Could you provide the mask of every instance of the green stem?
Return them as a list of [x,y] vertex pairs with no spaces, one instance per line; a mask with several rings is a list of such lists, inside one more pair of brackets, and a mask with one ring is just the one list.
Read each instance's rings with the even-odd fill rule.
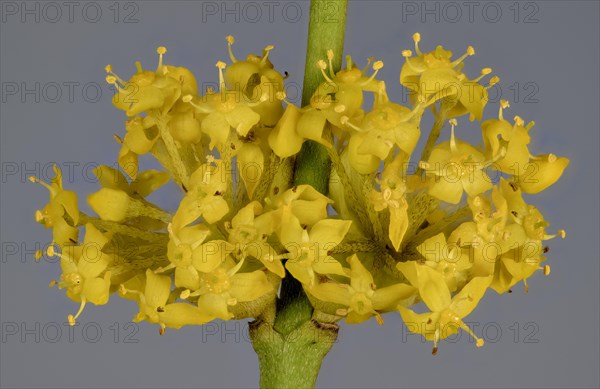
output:
[[[323,82],[323,77],[320,70],[316,65],[317,61],[327,59],[327,50],[331,49],[335,55],[332,61],[333,71],[338,71],[341,66],[344,42],[347,4],[347,0],[311,0],[307,53],[305,67],[302,100],[302,106],[310,104],[310,99],[319,84]],[[330,167],[330,162],[327,151],[324,146],[312,141],[306,141],[296,158],[295,175],[295,184],[310,184],[322,193],[327,193]],[[335,12],[335,16],[331,15]]]
[[[313,309],[300,283],[288,273],[283,280],[274,323],[261,317],[250,325],[250,335],[259,360],[261,375],[261,388],[299,388],[314,387],[322,360],[337,338],[338,325],[320,323],[312,319]],[[311,0],[307,51],[303,91],[302,106],[308,105],[312,95],[323,79],[320,71],[316,65],[318,60],[327,58],[327,50],[332,49],[334,54],[333,71],[339,70],[343,52],[347,4],[347,0]],[[328,191],[330,162],[326,148],[316,142],[306,141],[296,159],[294,177],[294,185],[309,184],[325,195]]]
[[[428,160],[439,137],[446,120],[445,112],[441,111],[436,116],[434,123],[423,150],[420,161],[426,161]],[[419,167],[419,171],[421,170]]]

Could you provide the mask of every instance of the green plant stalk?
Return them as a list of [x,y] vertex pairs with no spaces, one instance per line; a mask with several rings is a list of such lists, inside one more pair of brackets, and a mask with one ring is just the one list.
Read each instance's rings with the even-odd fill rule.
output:
[[[314,387],[321,364],[323,359],[337,338],[338,325],[321,323],[312,319],[313,309],[299,282],[288,273],[283,280],[275,318],[259,318],[250,325],[250,335],[259,360],[260,370],[260,387],[265,388],[301,388]],[[308,105],[312,95],[322,81],[322,74],[316,64],[318,60],[327,58],[327,50],[332,49],[334,54],[333,64],[334,72],[340,69],[343,52],[347,4],[347,0],[311,0],[307,52],[304,79],[302,105]],[[294,185],[309,184],[325,195],[328,191],[330,163],[327,150],[316,142],[306,141],[296,159],[294,177]]]

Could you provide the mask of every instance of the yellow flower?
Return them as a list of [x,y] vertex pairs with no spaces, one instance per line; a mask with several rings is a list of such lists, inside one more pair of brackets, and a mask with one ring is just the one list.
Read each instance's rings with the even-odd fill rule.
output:
[[[325,81],[319,85],[311,98],[310,105],[311,109],[320,111],[328,121],[336,127],[343,127],[342,117],[353,118],[361,109],[363,101],[363,94],[365,91],[372,92],[376,92],[380,90],[381,86],[381,82],[375,79],[376,75],[384,65],[383,61],[375,61],[371,67],[374,71],[372,75],[367,77],[365,74],[372,60],[370,58],[366,67],[361,70],[354,64],[350,56],[346,56],[346,67],[334,74],[332,65],[333,55],[333,51],[327,51],[328,63],[322,60],[317,61],[317,65],[320,69]],[[316,129],[306,131],[315,131],[319,133],[323,130],[315,128]],[[324,71],[329,68],[329,75]]]
[[502,100],[500,104],[498,119],[490,119],[482,123],[482,128],[484,145],[489,159],[493,159],[495,168],[503,172],[518,175],[526,171],[530,156],[528,145],[530,142],[529,130],[534,126],[534,122],[530,122],[526,127],[521,117],[515,116],[515,125],[511,125],[508,121],[503,118],[503,109],[509,106],[508,101]]
[[226,36],[230,58],[233,64],[227,68],[224,75],[226,84],[229,90],[241,91],[249,100],[260,103],[252,108],[260,115],[262,124],[266,126],[273,126],[277,123],[283,112],[281,101],[276,96],[284,91],[284,78],[279,72],[275,71],[273,65],[267,56],[274,47],[270,45],[264,48],[262,56],[259,56],[251,54],[247,56],[246,60],[240,61],[233,54],[231,47],[235,41],[232,35]]
[[172,222],[175,230],[187,225],[201,217],[208,223],[212,224],[218,221],[226,215],[229,211],[229,207],[223,196],[227,188],[227,181],[232,179],[225,170],[221,160],[215,160],[214,157],[209,156],[206,163],[200,166],[190,177],[188,184],[188,190],[181,202]]
[[301,225],[299,219],[293,214],[291,206],[284,206],[282,213],[282,224],[277,232],[281,243],[290,254],[285,266],[294,277],[307,286],[312,286],[315,281],[315,273],[326,274],[345,275],[342,265],[327,253],[341,242],[351,226],[351,221],[328,219],[321,220],[315,223],[309,231]]
[[[467,57],[475,54],[473,47],[469,46],[465,54],[457,59],[451,61],[452,53],[439,45],[434,51],[427,53],[422,53],[418,45],[420,41],[420,34],[416,32],[413,36],[417,57],[412,57],[412,51],[405,49],[402,53],[406,60],[400,74],[400,84],[415,92],[416,100],[423,101],[444,99],[443,103],[448,106],[447,117],[454,117],[469,113],[471,119],[481,120],[484,108],[488,100],[487,88],[478,83],[482,78],[493,71],[489,68],[482,69],[480,76],[470,81],[462,71],[464,65],[463,60]],[[500,78],[494,77],[490,82],[490,86],[498,82]]]
[[253,301],[268,293],[273,291],[273,286],[268,280],[264,271],[258,270],[249,273],[239,272],[245,261],[243,260],[236,264],[230,255],[232,246],[224,241],[211,241],[202,245],[202,254],[193,257],[193,265],[200,273],[200,287],[192,292],[186,289],[180,296],[185,299],[192,297],[198,297],[197,304],[201,311],[214,317],[226,320],[235,317],[229,310],[228,306],[234,306],[240,303]]
[[279,256],[275,250],[267,241],[269,237],[273,232],[275,228],[276,220],[275,212],[262,213],[262,207],[259,202],[254,201],[243,208],[236,214],[229,225],[229,243],[235,246],[236,256],[240,261],[250,257],[258,259],[268,270],[282,278],[285,276],[285,271],[281,261],[282,256]]
[[168,173],[155,170],[147,170],[139,174],[136,179],[129,182],[125,176],[119,171],[111,167],[105,165],[101,165],[93,169],[94,174],[97,178],[102,187],[121,191],[132,197],[141,199],[146,197],[161,187],[168,182],[170,178]]
[[401,243],[409,225],[408,212],[408,204],[404,196],[406,190],[406,186],[402,176],[405,174],[405,167],[406,157],[401,153],[396,156],[394,160],[384,168],[380,182],[379,180],[380,191],[374,190],[371,192],[370,201],[373,203],[375,211],[379,212],[387,208],[390,214],[389,223],[389,238],[392,243],[395,250],[399,251]]
[[195,306],[187,303],[174,303],[174,299],[171,295],[171,278],[167,276],[157,275],[151,269],[147,269],[145,275],[145,280],[140,286],[141,290],[130,289],[126,287],[127,283],[121,285],[120,292],[122,295],[131,294],[136,295],[140,311],[133,320],[136,322],[143,320],[161,325],[161,335],[166,327],[178,329],[185,325],[199,325],[204,324],[214,319],[214,317],[202,311]]
[[200,284],[200,278],[198,272],[192,264],[193,256],[199,255],[198,250],[200,246],[211,232],[204,226],[200,225],[189,226],[183,227],[178,230],[174,230],[172,224],[168,224],[168,229],[170,238],[167,247],[167,256],[171,263],[169,266],[157,270],[156,272],[163,272],[168,270],[175,269],[175,286],[183,288],[195,290],[199,288]]
[[126,147],[136,154],[141,155],[148,153],[152,148],[159,137],[159,131],[154,120],[153,120],[151,116],[139,117],[141,116],[135,116],[125,122],[126,133],[123,140],[123,146]]
[[60,254],[55,252],[54,247],[50,245],[46,253],[50,256],[59,255],[62,272],[58,285],[59,289],[67,288],[66,295],[74,301],[80,302],[80,307],[76,315],[68,315],[68,321],[71,326],[75,325],[77,319],[83,311],[85,305],[89,302],[96,305],[103,305],[108,302],[109,296],[111,272],[105,270],[114,261],[111,255],[103,253],[102,249],[110,239],[89,223],[85,227],[86,231],[83,245],[65,246]]
[[395,147],[410,156],[420,137],[419,122],[424,106],[419,104],[412,110],[397,104],[390,102],[383,85],[376,98],[372,111],[366,114],[360,125],[353,125],[349,117],[344,116],[341,120],[342,124],[354,130],[350,140],[358,136],[360,140],[355,147],[358,158],[351,153],[350,164],[358,171],[364,174],[364,155],[374,156],[378,159],[376,164],[372,163],[368,173],[374,172],[379,165],[379,161],[386,159]]
[[33,176],[28,178],[31,182],[40,184],[49,190],[50,197],[48,202],[43,209],[35,211],[35,220],[47,228],[53,228],[53,242],[59,246],[73,244],[77,244],[78,234],[77,224],[79,221],[79,212],[76,193],[72,191],[67,191],[63,189],[62,178],[62,172],[56,165],[52,165],[55,175],[52,179],[50,185]]
[[329,282],[319,284],[307,289],[310,294],[323,301],[331,302],[348,307],[347,309],[338,309],[335,313],[346,317],[346,323],[357,324],[364,322],[374,315],[381,326],[384,321],[379,313],[395,309],[400,301],[408,299],[415,292],[415,288],[405,284],[397,284],[377,289],[371,274],[363,265],[355,254],[347,259],[351,267],[350,274],[350,284],[341,284]]
[[[185,95],[181,100],[185,103],[189,103],[195,108],[198,113],[207,114],[202,120],[201,127],[202,131],[210,137],[210,148],[217,146],[228,146],[227,140],[229,139],[231,127],[236,130],[237,136],[246,137],[251,129],[260,121],[260,115],[254,111],[251,107],[257,104],[248,102],[246,97],[240,91],[227,91],[223,73],[226,66],[224,62],[218,61],[215,66],[219,69],[219,78],[220,92],[215,92],[211,90],[197,102],[194,102],[193,95]],[[264,95],[261,99],[266,98]]]
[[492,182],[484,170],[488,165],[482,152],[469,144],[455,139],[454,130],[456,123],[453,118],[450,122],[452,127],[451,140],[435,146],[428,161],[420,164],[430,179],[429,194],[443,201],[454,204],[459,203],[465,190],[471,196],[475,196],[492,188]]
[[544,190],[555,183],[562,175],[569,163],[569,159],[562,157],[558,157],[553,154],[546,154],[532,157],[526,170],[521,176],[515,177],[515,180],[524,192],[533,194],[538,193]]
[[442,275],[450,292],[455,292],[461,286],[465,284],[468,277],[467,271],[471,266],[470,260],[469,256],[464,254],[460,248],[456,245],[448,243],[443,233],[439,234],[427,239],[417,247],[417,251],[425,258],[424,264],[434,269]]
[[166,52],[166,48],[161,46],[157,50],[159,61],[156,71],[143,70],[140,63],[136,63],[138,72],[131,77],[129,81],[125,81],[114,73],[111,65],[107,65],[105,69],[108,74],[106,81],[117,88],[118,93],[113,96],[113,103],[116,107],[125,111],[127,115],[131,117],[143,112],[157,110],[164,114],[170,110],[183,92],[192,93],[197,93],[196,81],[192,73],[187,69],[163,65],[163,56]]
[[285,208],[288,207],[291,209],[291,213],[296,217],[301,225],[312,226],[319,221],[327,218],[327,206],[333,202],[328,198],[309,185],[297,185],[283,192],[266,199],[267,209],[274,210],[278,210],[279,216],[275,219],[281,222],[286,222],[282,215]]
[[398,308],[407,328],[413,332],[423,335],[426,339],[434,342],[433,354],[436,355],[438,341],[454,334],[461,328],[475,338],[477,347],[482,347],[485,341],[477,337],[465,323],[461,320],[471,313],[483,296],[491,281],[491,277],[475,277],[458,293],[452,297],[444,278],[437,270],[425,265],[419,265],[414,262],[403,262],[398,264],[398,268],[418,288],[421,299],[432,312],[419,314],[401,305]]

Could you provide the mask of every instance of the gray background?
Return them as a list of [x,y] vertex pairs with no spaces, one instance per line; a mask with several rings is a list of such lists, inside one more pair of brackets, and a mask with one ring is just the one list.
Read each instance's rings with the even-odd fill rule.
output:
[[[115,298],[106,306],[87,308],[71,339],[64,319],[77,308],[63,293],[45,286],[60,273],[58,263],[34,263],[31,251],[50,239],[50,232],[33,222],[33,212],[48,200],[46,191],[25,181],[29,173],[49,177],[49,163],[76,163],[66,185],[85,195],[97,189],[88,166],[98,163],[113,164],[118,150],[111,134],[123,134],[124,114],[110,106],[111,90],[104,84],[104,66],[110,62],[118,74],[129,78],[138,59],[147,69],[156,66],[156,46],[168,46],[167,63],[190,67],[200,80],[216,82],[215,61],[227,58],[224,36],[231,33],[238,39],[234,48],[238,58],[274,43],[272,58],[278,69],[290,72],[289,83],[301,84],[306,43],[308,2],[296,2],[283,12],[285,2],[275,3],[271,21],[266,3],[213,2],[209,5],[192,2],[141,1],[117,4],[120,11],[115,24],[114,2],[99,2],[87,6],[87,20],[81,15],[86,2],[79,3],[70,22],[67,8],[61,5],[62,17],[54,23],[55,11],[40,4],[40,22],[30,15],[1,14],[1,82],[6,91],[14,83],[30,88],[40,82],[39,103],[33,95],[5,95],[1,104],[2,214],[1,313],[2,331],[0,381],[2,387],[255,387],[258,382],[258,364],[241,322],[171,330],[159,338],[156,326],[127,327],[136,310],[134,303]],[[468,6],[463,3],[352,1],[349,7],[346,49],[360,64],[371,55],[387,62],[381,74],[396,101],[403,97],[397,82],[402,49],[412,48],[411,34],[420,30],[423,49],[430,50],[440,43],[459,54],[471,43],[478,52],[466,62],[469,74],[476,75],[481,67],[490,66],[502,77],[502,97],[514,101],[507,117],[519,114],[527,121],[536,120],[531,150],[535,153],[551,152],[572,158],[567,173],[560,183],[533,200],[552,223],[551,229],[566,228],[568,239],[550,242],[551,277],[533,276],[528,296],[519,285],[513,294],[500,296],[490,291],[469,320],[486,329],[487,346],[477,350],[464,333],[456,343],[442,342],[437,358],[430,355],[431,345],[406,332],[398,314],[387,315],[385,326],[379,328],[374,321],[358,326],[342,325],[338,342],[326,358],[317,385],[323,387],[598,387],[599,339],[598,155],[599,137],[599,2],[543,1],[517,3],[509,2],[478,2],[470,19]],[[153,198],[171,210],[178,204],[172,187]],[[459,136],[475,138],[478,130],[463,119],[457,129]],[[79,83],[70,102],[65,82]],[[232,9],[225,19],[204,11]],[[489,103],[485,117],[495,117],[498,103]],[[52,82],[62,84],[62,96],[56,100]],[[102,85],[102,96],[94,103],[94,85]],[[123,23],[125,16],[132,11],[137,22]],[[102,16],[93,24],[96,8],[102,9]],[[11,336],[15,324],[20,332]]]

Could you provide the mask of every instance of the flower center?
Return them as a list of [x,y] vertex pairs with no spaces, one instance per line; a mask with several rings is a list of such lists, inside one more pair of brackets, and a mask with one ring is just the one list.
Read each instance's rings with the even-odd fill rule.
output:
[[226,271],[222,269],[217,269],[204,277],[204,281],[206,285],[207,290],[211,293],[220,294],[226,291],[230,288],[230,280],[228,275]]

